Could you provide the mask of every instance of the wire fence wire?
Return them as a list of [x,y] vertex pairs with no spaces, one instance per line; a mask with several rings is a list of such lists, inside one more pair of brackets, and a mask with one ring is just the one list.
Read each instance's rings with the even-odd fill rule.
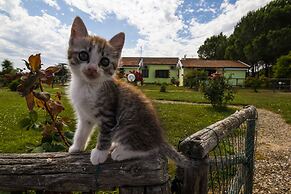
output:
[[209,162],[208,189],[208,193],[223,194],[229,193],[230,194],[241,194],[239,193],[247,194],[252,193],[247,188],[252,188],[253,174],[253,169],[255,137],[255,126],[256,118],[249,120],[242,123],[239,127],[235,129],[227,136],[218,143],[218,144],[209,154],[210,164]]

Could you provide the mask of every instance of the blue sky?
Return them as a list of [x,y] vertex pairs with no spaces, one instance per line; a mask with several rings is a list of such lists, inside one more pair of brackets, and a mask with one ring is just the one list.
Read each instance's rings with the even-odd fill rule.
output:
[[255,10],[267,4],[271,0],[159,0],[51,0],[0,0],[0,21],[2,25],[0,32],[0,60],[9,59],[13,61],[15,67],[24,67],[21,60],[27,58],[30,54],[37,53],[42,53],[42,60],[45,65],[52,65],[61,62],[66,62],[66,53],[71,23],[75,16],[80,16],[85,23],[90,33],[109,39],[117,33],[121,31],[125,32],[126,36],[126,40],[123,52],[123,56],[140,56],[140,48],[143,48],[142,56],[165,56],[182,57],[186,54],[189,57],[197,57],[197,51],[199,47],[207,37],[218,34],[222,32],[228,36],[232,33],[235,25],[240,19],[250,11]]

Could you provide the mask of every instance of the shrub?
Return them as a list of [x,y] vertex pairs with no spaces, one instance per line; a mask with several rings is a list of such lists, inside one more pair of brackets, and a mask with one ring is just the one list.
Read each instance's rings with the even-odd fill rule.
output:
[[8,86],[11,91],[17,91],[17,87],[20,83],[20,79],[15,79],[17,80],[13,80],[11,83],[10,82]]
[[228,102],[233,100],[234,98],[234,91],[232,85],[228,83],[229,78],[225,78],[223,75],[216,73],[215,73],[211,75],[211,76],[208,80],[208,81],[203,84],[202,91],[204,93],[204,97],[208,100],[209,100],[213,107],[216,108],[221,108],[225,107]]
[[178,80],[174,77],[171,78],[171,83],[176,86],[179,86],[180,83],[179,80]]
[[245,82],[245,86],[254,89],[255,92],[258,92],[258,90],[262,85],[263,80],[255,77],[247,77]]
[[192,71],[186,74],[184,78],[184,84],[185,86],[195,90],[198,90],[203,82],[206,80],[207,80],[207,72],[206,72],[202,70],[196,70]]
[[167,84],[166,83],[162,83],[160,88],[160,92],[166,92]]

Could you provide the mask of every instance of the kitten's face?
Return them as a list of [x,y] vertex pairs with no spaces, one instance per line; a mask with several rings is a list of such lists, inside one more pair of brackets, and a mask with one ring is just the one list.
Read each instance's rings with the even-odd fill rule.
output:
[[101,37],[93,36],[89,36],[86,28],[80,17],[76,17],[73,23],[71,30],[71,34],[69,43],[68,56],[71,72],[72,70],[73,75],[78,77],[88,82],[99,82],[107,80],[111,78],[115,71],[118,65],[120,57],[124,42],[124,33],[120,33],[114,36],[111,40],[107,41]]

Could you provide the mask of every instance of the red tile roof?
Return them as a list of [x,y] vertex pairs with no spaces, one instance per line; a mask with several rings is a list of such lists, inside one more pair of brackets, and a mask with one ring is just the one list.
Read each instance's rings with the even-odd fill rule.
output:
[[[162,65],[175,65],[178,63],[179,59],[180,58],[168,57],[143,57],[143,64],[146,65],[155,65],[153,64]],[[119,67],[138,67],[138,65],[141,59],[140,57],[122,57]]]
[[183,64],[183,67],[196,68],[217,68],[249,68],[249,65],[246,64],[240,61],[224,60],[206,60],[194,58],[188,58],[184,59],[181,59],[181,63]]

